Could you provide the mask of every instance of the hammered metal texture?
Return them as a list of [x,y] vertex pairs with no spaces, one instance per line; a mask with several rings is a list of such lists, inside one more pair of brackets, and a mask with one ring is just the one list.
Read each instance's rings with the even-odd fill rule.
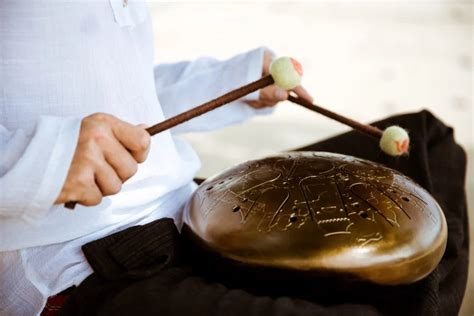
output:
[[185,211],[185,220],[198,244],[229,259],[252,266],[291,269],[302,271],[318,271],[344,275],[380,284],[396,284],[411,283],[424,277],[432,271],[439,262],[445,250],[447,235],[446,221],[439,206],[431,195],[413,181],[398,172],[372,162],[348,156],[319,152],[290,152],[240,164],[221,173],[203,182],[194,194]]

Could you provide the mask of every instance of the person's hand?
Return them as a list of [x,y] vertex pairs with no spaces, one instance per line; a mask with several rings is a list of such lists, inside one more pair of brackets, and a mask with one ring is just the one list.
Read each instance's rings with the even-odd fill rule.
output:
[[[257,109],[262,108],[275,106],[278,102],[282,101],[287,100],[289,92],[274,85],[271,85],[260,90],[259,100],[252,100],[246,101],[247,104]],[[264,54],[262,74],[264,76],[268,75],[270,71],[270,65],[274,57],[271,52],[265,50]],[[292,90],[298,96],[311,102],[314,100],[311,96],[302,86],[298,86]]]
[[62,203],[74,201],[87,206],[98,205],[104,196],[115,194],[119,192],[123,183],[135,174],[138,168],[137,164],[145,161],[148,154],[150,143],[150,136],[142,125],[135,126],[120,120],[108,114],[97,113],[82,119],[79,138],[75,153],[65,182],[60,194],[55,203]]

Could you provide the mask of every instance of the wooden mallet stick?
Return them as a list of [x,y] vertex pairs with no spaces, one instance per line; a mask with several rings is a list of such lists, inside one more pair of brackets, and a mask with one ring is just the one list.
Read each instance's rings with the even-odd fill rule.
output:
[[302,75],[302,66],[295,60],[288,57],[281,57],[272,62],[270,69],[270,74],[258,80],[231,91],[219,97],[157,124],[146,129],[152,135],[154,135],[161,132],[176,126],[182,123],[236,100],[253,92],[266,87],[275,83],[279,87],[288,90],[295,88],[300,84]]
[[194,118],[238,99],[260,89],[268,86],[274,83],[272,75],[268,75],[258,80],[227,93],[219,97],[180,114],[152,126],[146,129],[151,136],[169,129]]
[[375,126],[369,125],[364,124],[336,113],[312,103],[308,100],[289,94],[288,100],[294,103],[302,106],[312,111],[316,112],[341,123],[346,125],[354,129],[379,139],[383,136],[383,131]]

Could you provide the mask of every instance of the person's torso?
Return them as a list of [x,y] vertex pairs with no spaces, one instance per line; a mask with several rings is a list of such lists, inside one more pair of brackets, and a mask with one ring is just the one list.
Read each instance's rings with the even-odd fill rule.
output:
[[[33,131],[37,119],[43,115],[83,117],[96,112],[105,112],[132,123],[154,124],[165,119],[156,95],[153,74],[153,43],[151,23],[144,0],[129,0],[126,6],[119,0],[75,0],[67,1],[45,0],[1,0],[0,5],[0,124],[10,130],[23,129],[28,133]],[[9,259],[15,266],[7,268],[8,275],[0,275],[5,284],[13,286],[4,298],[12,301],[24,299],[31,305],[23,304],[24,311],[38,313],[47,296],[79,282],[91,272],[80,251],[81,244],[128,226],[163,217],[172,217],[180,221],[179,210],[193,190],[192,179],[199,166],[199,161],[193,150],[186,144],[174,139],[168,131],[153,137],[149,156],[146,162],[140,165],[138,173],[125,184],[119,194],[106,198],[96,207],[76,207],[74,212],[55,205],[39,224],[32,225],[17,218],[1,218],[2,246],[13,251],[0,253],[0,261]]]
[[[0,4],[0,76],[2,92],[0,96],[0,123],[9,129],[32,128],[38,115],[71,116],[82,117],[95,112],[107,112],[133,123],[151,123],[162,118],[156,98],[153,81],[153,39],[147,9],[143,0],[130,0],[127,6],[116,6],[116,0],[80,1],[37,1],[13,0]],[[121,16],[128,16],[130,21],[122,21]]]
[[[0,124],[10,130],[21,129],[31,132],[39,116],[43,115],[84,117],[95,112],[105,112],[131,123],[152,125],[164,119],[155,89],[153,73],[153,40],[151,22],[144,0],[128,0],[126,5],[120,0],[76,0],[66,1],[44,0],[5,0],[0,3]],[[15,249],[64,241],[82,236],[121,222],[125,223],[137,214],[137,209],[149,209],[161,196],[190,182],[199,167],[199,161],[193,150],[186,144],[175,140],[168,131],[153,137],[150,151],[147,161],[139,166],[139,171],[123,187],[119,194],[105,198],[101,204],[95,207],[77,207],[75,211],[67,211],[61,206],[54,206],[38,227],[31,227],[17,219],[6,219],[2,225],[10,249]],[[24,238],[17,239],[18,234],[23,234]]]

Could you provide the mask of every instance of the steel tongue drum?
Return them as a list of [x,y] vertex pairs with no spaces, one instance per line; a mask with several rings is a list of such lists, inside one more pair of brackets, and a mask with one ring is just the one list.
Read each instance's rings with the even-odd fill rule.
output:
[[412,283],[428,275],[437,266],[445,250],[447,238],[447,224],[441,208],[429,193],[403,174],[373,162],[344,155],[320,152],[289,152],[239,164],[203,182],[193,195],[185,210],[184,220],[193,240],[200,248],[240,264],[252,267],[292,270],[330,275],[335,278],[352,278],[377,284],[392,285]]

